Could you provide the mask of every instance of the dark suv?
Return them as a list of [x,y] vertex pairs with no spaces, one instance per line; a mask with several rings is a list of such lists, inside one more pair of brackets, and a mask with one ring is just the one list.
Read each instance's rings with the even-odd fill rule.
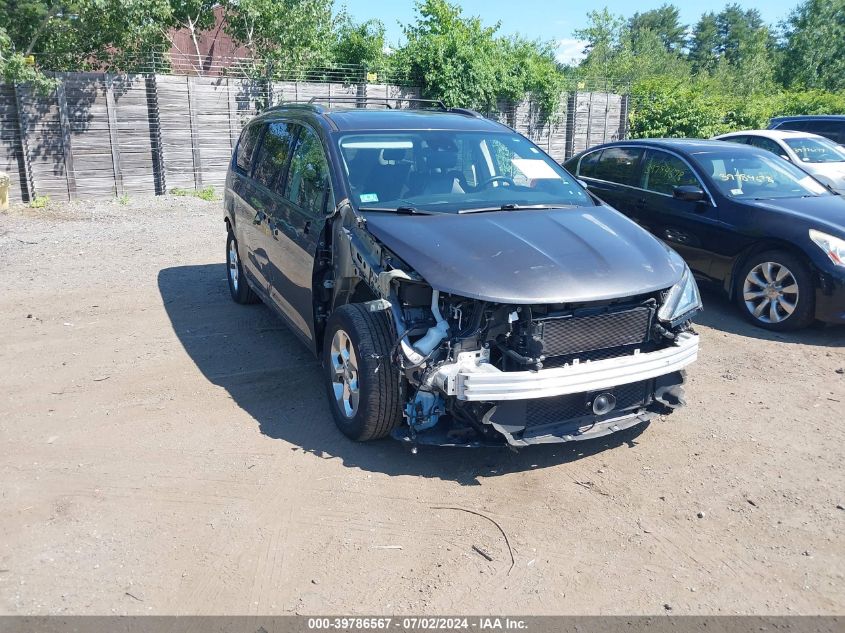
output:
[[596,200],[534,144],[507,127],[468,111],[442,108],[418,110],[331,109],[312,103],[283,105],[254,118],[243,130],[229,169],[224,198],[229,286],[233,299],[241,304],[262,300],[280,314],[322,362],[334,419],[343,433],[358,441],[390,435],[410,441],[448,445],[529,444],[574,440],[608,434],[668,412],[683,403],[683,369],[697,358],[698,341],[689,320],[701,307],[696,283],[680,256],[625,217]]
[[845,145],[845,115],[798,115],[794,116],[785,116],[772,118],[769,125],[769,129],[800,131],[824,136],[841,145]]

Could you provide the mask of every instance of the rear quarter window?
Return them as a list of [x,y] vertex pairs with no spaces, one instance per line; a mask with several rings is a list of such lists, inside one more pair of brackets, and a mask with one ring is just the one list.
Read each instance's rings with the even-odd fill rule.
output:
[[290,152],[296,126],[281,122],[274,122],[269,125],[261,143],[254,172],[254,179],[269,188],[273,187],[286,165]]
[[[601,180],[626,185],[634,185],[639,161],[642,155],[642,150],[633,148],[611,147],[603,150],[600,158],[596,163],[591,177]],[[582,161],[581,169],[585,168]]]
[[251,165],[251,158],[260,134],[261,129],[261,125],[252,125],[245,128],[242,132],[236,150],[236,165],[239,170],[245,173],[249,173]]

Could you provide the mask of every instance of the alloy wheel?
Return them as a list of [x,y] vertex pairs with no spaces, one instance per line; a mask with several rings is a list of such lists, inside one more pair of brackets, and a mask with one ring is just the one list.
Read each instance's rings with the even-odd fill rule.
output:
[[763,323],[780,323],[786,320],[795,312],[799,299],[799,286],[793,273],[785,266],[776,262],[762,262],[750,270],[744,281],[743,288],[743,299],[746,307],[753,317]]
[[239,260],[235,240],[231,239],[229,242],[228,257],[229,276],[234,290],[237,294],[239,279],[238,268]]
[[344,330],[340,329],[335,332],[332,340],[330,352],[332,388],[340,411],[348,418],[353,418],[357,412],[360,392],[358,380],[358,363],[354,348],[348,335]]

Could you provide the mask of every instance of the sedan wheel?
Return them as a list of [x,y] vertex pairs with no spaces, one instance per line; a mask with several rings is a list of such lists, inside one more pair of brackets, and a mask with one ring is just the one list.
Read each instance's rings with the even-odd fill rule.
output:
[[746,276],[743,287],[743,299],[748,310],[754,317],[764,323],[779,323],[787,319],[795,312],[800,296],[799,286],[794,274],[785,265],[775,262],[767,261],[757,265]]
[[814,319],[814,288],[810,271],[805,262],[793,254],[783,251],[767,251],[756,255],[747,260],[738,272],[736,290],[737,302],[746,318],[758,327],[778,331],[794,330],[808,325]]

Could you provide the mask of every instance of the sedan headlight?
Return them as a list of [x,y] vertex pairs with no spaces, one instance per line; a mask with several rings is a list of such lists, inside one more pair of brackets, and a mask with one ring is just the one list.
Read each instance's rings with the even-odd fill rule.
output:
[[810,239],[821,248],[835,265],[845,267],[845,240],[830,235],[810,228],[809,233]]
[[670,289],[665,301],[658,311],[658,317],[661,321],[673,323],[693,312],[701,309],[702,305],[698,287],[689,268],[686,268],[682,279]]

